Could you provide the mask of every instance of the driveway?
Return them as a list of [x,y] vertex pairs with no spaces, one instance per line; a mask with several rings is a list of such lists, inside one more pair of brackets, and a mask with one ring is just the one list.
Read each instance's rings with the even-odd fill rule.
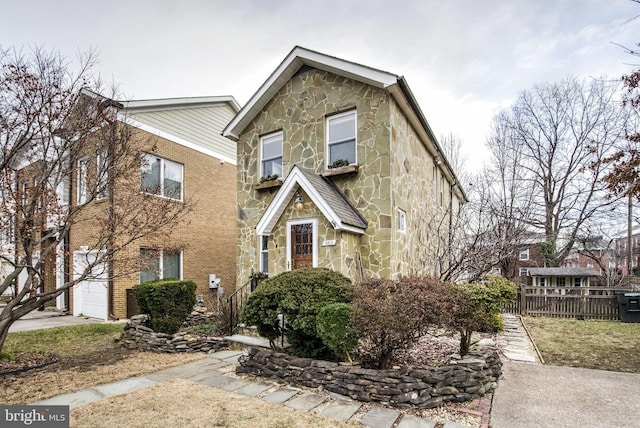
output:
[[52,310],[38,311],[37,310],[31,312],[13,323],[13,325],[9,328],[9,332],[14,332],[56,327],[80,324],[97,323],[104,322],[103,320],[86,317],[76,317],[69,315],[63,315],[60,312]]
[[491,416],[491,428],[557,428],[568,427],[611,428],[638,427],[640,414],[640,374],[634,374],[577,368],[541,365],[511,361],[505,361],[503,368],[503,376],[494,395]]

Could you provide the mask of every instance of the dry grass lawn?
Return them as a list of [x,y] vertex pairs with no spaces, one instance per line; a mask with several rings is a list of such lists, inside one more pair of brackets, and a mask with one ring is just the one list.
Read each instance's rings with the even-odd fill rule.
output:
[[525,317],[524,321],[544,359],[547,364],[634,373],[640,373],[640,323],[623,323],[616,321],[581,320],[545,317]]
[[322,428],[345,427],[362,427],[358,422],[345,423],[305,412],[300,412],[279,404],[265,402],[260,399],[233,394],[185,380],[170,380],[129,394],[116,396],[75,408],[71,410],[71,427],[146,427],[186,427],[265,428],[312,427]]
[[91,387],[149,373],[204,358],[207,356],[201,353],[193,354],[161,354],[145,352],[138,352],[125,356],[121,359],[110,364],[87,367],[66,368],[64,369],[51,366],[41,370],[36,370],[13,376],[0,377],[0,404],[29,404],[49,397],[74,392]]

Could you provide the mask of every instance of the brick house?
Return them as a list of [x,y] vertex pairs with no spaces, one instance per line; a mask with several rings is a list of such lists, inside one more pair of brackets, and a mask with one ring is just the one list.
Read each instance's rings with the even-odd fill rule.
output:
[[[222,129],[240,108],[232,96],[131,101],[123,102],[117,120],[129,127],[132,140],[146,156],[147,164],[141,166],[138,184],[142,192],[155,194],[159,198],[167,198],[179,203],[186,200],[197,200],[195,207],[181,223],[172,228],[169,240],[160,240],[149,237],[129,247],[126,256],[143,261],[137,271],[128,272],[116,262],[102,267],[103,274],[90,281],[83,281],[58,298],[57,306],[75,314],[105,319],[109,317],[126,318],[135,313],[136,308],[130,290],[135,284],[158,278],[176,277],[194,281],[197,285],[197,294],[202,295],[206,305],[211,308],[218,291],[210,287],[210,280],[231,290],[235,285],[235,256],[229,249],[236,243],[235,218],[235,188],[236,168],[235,145],[221,136]],[[62,282],[65,275],[72,275],[77,265],[92,257],[89,249],[95,222],[104,220],[107,205],[113,200],[105,196],[88,202],[94,206],[86,207],[83,219],[72,226],[66,246],[67,261],[58,260],[57,281]],[[94,157],[83,156],[77,160],[70,189],[71,204],[84,204],[83,186],[99,163]],[[121,183],[116,179],[113,190],[116,197]]]
[[306,266],[331,268],[357,281],[367,277],[391,277],[410,274],[437,275],[442,261],[436,253],[447,240],[455,213],[467,198],[404,78],[399,76],[296,46],[222,132],[237,143],[238,182],[237,285],[245,283],[253,272],[260,271],[271,275]]

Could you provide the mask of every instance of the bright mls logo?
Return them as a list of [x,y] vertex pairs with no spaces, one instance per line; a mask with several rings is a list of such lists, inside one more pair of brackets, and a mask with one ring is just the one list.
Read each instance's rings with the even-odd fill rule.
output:
[[0,426],[8,428],[19,427],[36,427],[59,428],[69,428],[69,406],[35,406],[0,406]]

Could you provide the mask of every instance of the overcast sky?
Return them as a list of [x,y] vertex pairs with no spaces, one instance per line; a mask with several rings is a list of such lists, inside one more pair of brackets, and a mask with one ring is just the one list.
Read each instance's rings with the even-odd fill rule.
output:
[[125,98],[142,99],[194,96],[233,95],[242,106],[291,50],[297,45],[397,74],[405,76],[436,136],[452,133],[464,140],[463,153],[470,169],[478,169],[485,158],[484,146],[492,117],[512,102],[519,93],[538,83],[560,80],[569,75],[587,78],[603,76],[616,79],[631,70],[634,59],[615,43],[633,48],[640,39],[640,19],[628,21],[640,13],[640,5],[629,0],[378,0],[357,1],[217,0],[77,0],[0,0],[1,11],[0,44],[1,48],[42,46],[57,50],[72,60],[79,51],[97,50],[100,62],[96,70],[104,80],[117,82]]

